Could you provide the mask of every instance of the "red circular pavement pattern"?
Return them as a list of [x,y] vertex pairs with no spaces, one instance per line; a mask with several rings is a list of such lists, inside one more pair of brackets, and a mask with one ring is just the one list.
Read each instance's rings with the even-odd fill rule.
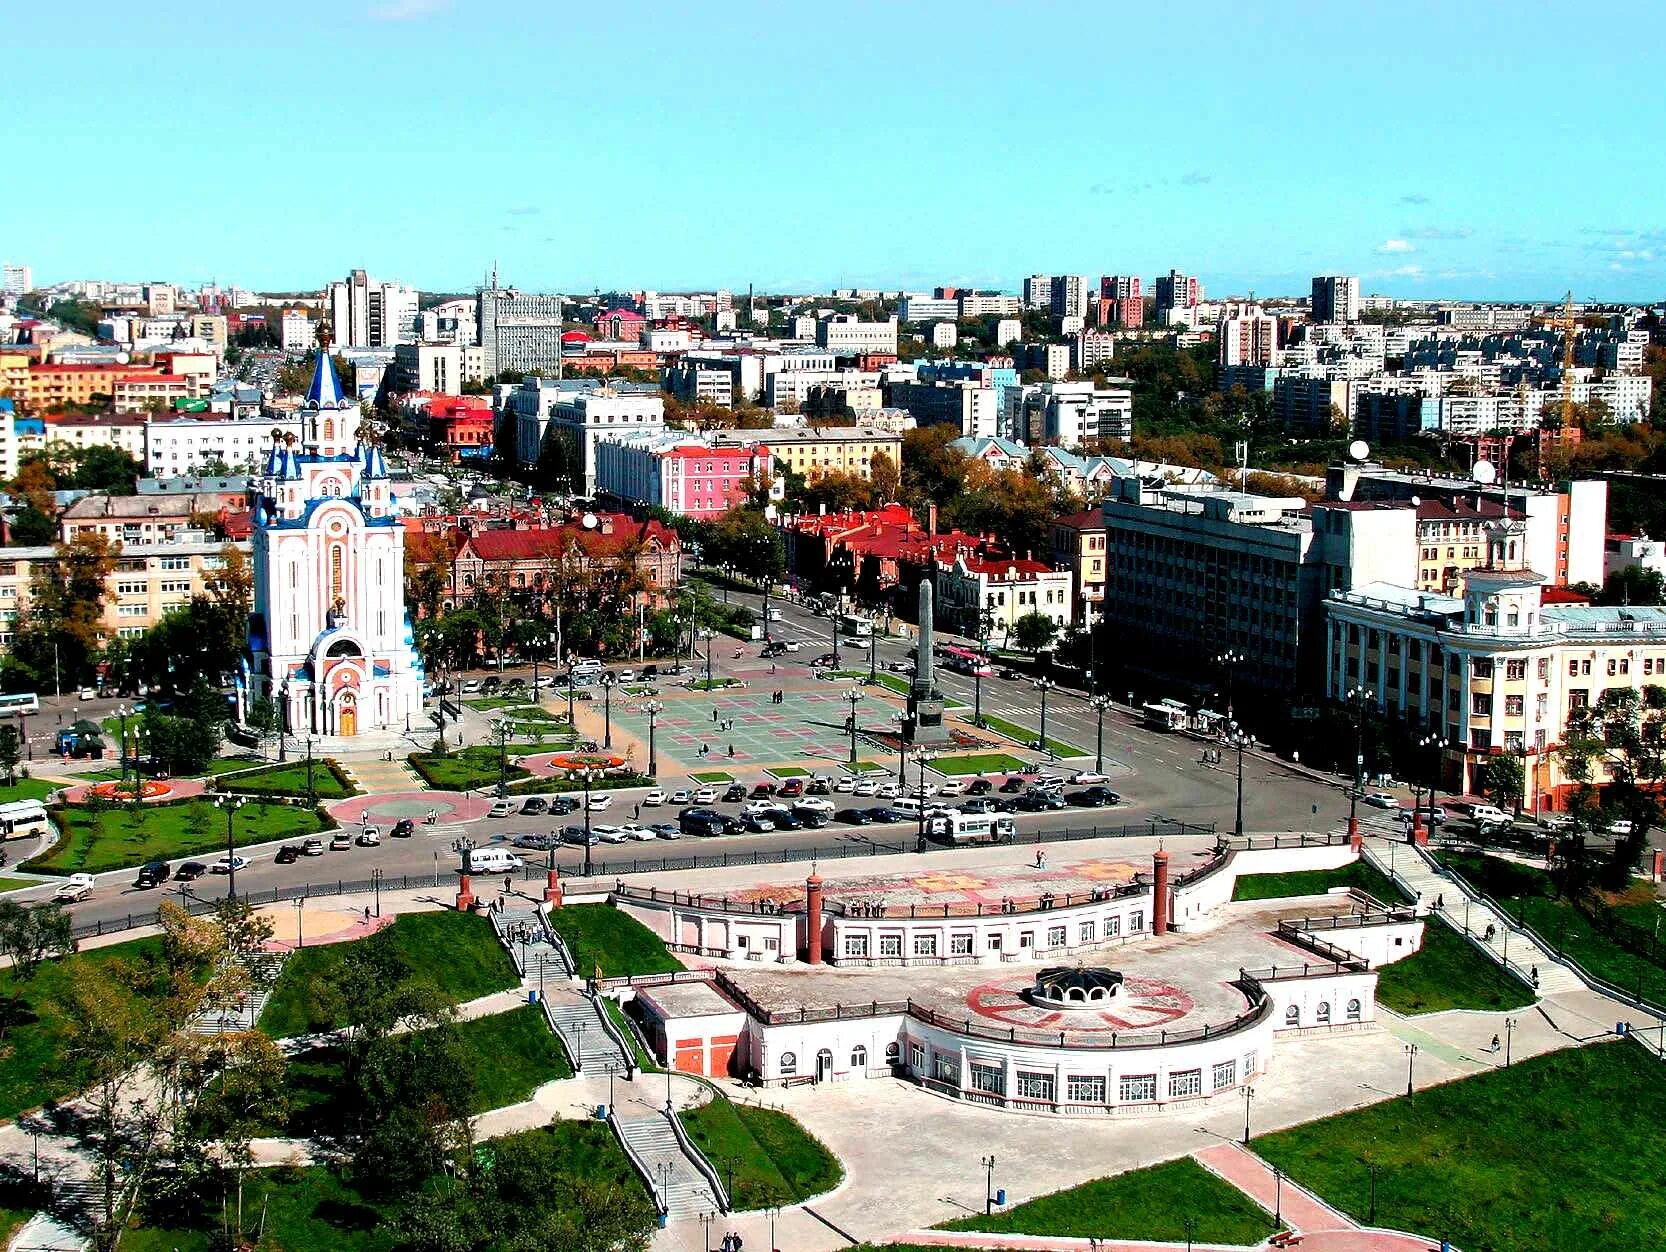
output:
[[[164,800],[185,799],[202,795],[206,788],[206,779],[170,779],[165,782],[151,780],[146,782],[142,797],[142,802],[159,802]],[[112,782],[99,784],[84,784],[67,786],[61,794],[66,803],[83,803],[91,792],[96,790],[107,799],[114,799],[113,792],[120,784]],[[160,792],[153,791],[154,786],[162,788]],[[118,804],[125,800],[116,800]]]
[[1126,975],[1113,1007],[1058,1010],[1032,1004],[1020,994],[1031,984],[1007,985],[991,982],[973,989],[967,996],[967,1005],[979,1016],[1021,1028],[1051,1031],[1066,1030],[1083,1033],[1154,1030],[1168,1027],[1192,1013],[1196,1006],[1192,997],[1177,987],[1155,979]]
[[437,811],[440,824],[477,820],[486,816],[493,802],[491,798],[446,791],[413,790],[408,792],[388,793],[354,797],[328,805],[327,811],[343,826],[357,825],[367,820],[373,823],[390,823],[406,817],[419,821],[431,810]]

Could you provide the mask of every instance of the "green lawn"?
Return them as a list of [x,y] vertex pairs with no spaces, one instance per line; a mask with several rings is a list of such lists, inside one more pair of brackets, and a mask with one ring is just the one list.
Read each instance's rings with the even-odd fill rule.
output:
[[[871,681],[872,681],[898,694],[907,696],[911,690],[911,678],[887,672],[878,672]],[[970,707],[956,698],[945,696],[943,700],[945,707],[951,709],[963,709]],[[861,673],[860,677],[867,681],[867,675]]]
[[[284,763],[222,779],[218,783],[219,789],[240,793],[280,795],[305,799],[308,789],[308,767],[305,760]],[[313,795],[321,800],[337,800],[355,795],[359,792],[339,774],[332,762],[315,758],[311,767]]]
[[481,711],[491,711],[501,709],[512,709],[523,715],[530,714],[537,706],[533,704],[530,695],[514,697],[497,696],[469,698],[462,701],[464,706]]
[[754,1211],[775,1205],[790,1206],[836,1187],[843,1173],[838,1160],[794,1119],[783,1112],[735,1105],[716,1095],[704,1105],[678,1114],[691,1138],[704,1151],[730,1189],[733,1208]]
[[1197,1241],[1254,1245],[1273,1231],[1272,1217],[1244,1195],[1187,1157],[1044,1195],[990,1216],[979,1214],[942,1224],[942,1229],[1064,1237],[1179,1241],[1187,1238],[1182,1218],[1189,1214],[1196,1222],[1194,1236]]
[[[464,1045],[479,1059],[474,1071],[478,1085],[472,1113],[480,1113],[526,1100],[543,1083],[573,1075],[559,1042],[549,1028],[538,1005],[525,1005],[512,1011],[463,1022],[457,1028]],[[346,1098],[343,1049],[320,1048],[291,1058],[285,1070],[284,1085],[288,1100],[288,1116],[261,1129],[264,1135],[308,1137],[341,1130],[341,1103]]]
[[707,784],[714,784],[734,782],[733,775],[723,771],[704,771],[689,774],[689,778],[696,783]]
[[[519,980],[509,958],[495,938],[489,922],[483,917],[446,910],[402,915],[380,934],[391,937],[378,941],[392,944],[415,975],[426,979],[456,1004],[517,985]],[[340,1025],[334,1020],[322,1020],[314,1002],[317,990],[340,965],[352,944],[343,943],[303,948],[289,957],[261,1016],[258,1027],[276,1039]]]
[[686,685],[689,690],[699,691],[714,690],[743,685],[740,680],[714,677],[711,681],[703,678],[691,682]]
[[602,1005],[631,1047],[637,1067],[644,1072],[661,1072],[660,1068],[648,1051],[642,1046],[620,1003],[608,997],[602,997]]
[[859,777],[866,774],[879,773],[889,774],[892,767],[887,763],[883,763],[870,760],[859,760],[853,765],[843,765],[847,772]]
[[0,892],[7,892],[42,885],[38,880],[5,876],[0,878]]
[[[984,726],[1027,746],[1037,740],[1038,731],[986,713],[983,718]],[[1047,747],[1056,757],[1073,757],[1087,755],[1084,749],[1068,743],[1048,737]]]
[[[262,1243],[291,1252],[386,1252],[394,1246],[394,1237],[384,1220],[392,1211],[391,1206],[372,1203],[325,1165],[252,1171],[244,1184],[245,1221],[254,1226],[264,1207],[266,1242]],[[141,1222],[122,1234],[123,1252],[211,1252],[222,1247],[220,1195],[211,1188],[210,1194],[153,1205]]]
[[497,784],[502,777],[512,781],[530,776],[525,769],[512,763],[500,775],[500,750],[495,744],[475,745],[440,756],[420,753],[411,754],[408,758],[410,764],[432,789],[452,791],[466,791]]
[[[64,836],[42,855],[23,863],[22,868],[47,874],[94,873],[142,864],[153,859],[175,860],[186,857],[203,857],[222,852],[226,845],[225,813],[206,799],[178,803],[146,804],[135,810],[123,805],[96,814],[84,805],[63,806],[54,815]],[[234,842],[239,846],[313,834],[327,827],[324,818],[308,808],[254,799],[234,811]]]
[[0,1001],[10,1022],[0,1054],[0,1118],[11,1118],[48,1101],[74,1094],[75,1081],[63,1053],[64,1029],[60,1001],[80,979],[100,977],[99,968],[117,959],[141,962],[158,955],[161,947],[156,939],[140,939],[41,963],[32,979],[19,982],[10,970],[0,971]]
[[778,766],[767,769],[764,772],[772,776],[780,778],[793,777],[804,777],[809,775],[811,771],[801,767],[788,765],[786,766]]
[[1335,888],[1348,887],[1357,888],[1386,904],[1408,903],[1403,892],[1388,878],[1361,858],[1339,868],[1239,876],[1236,880],[1232,899],[1237,901],[1273,899],[1324,894]]
[[[64,784],[40,778],[20,778],[10,785],[0,785],[0,803],[10,803],[22,800],[43,800],[54,791]],[[72,784],[82,781],[82,775],[66,781]]]
[[1622,1252],[1666,1246],[1666,1168],[1662,1152],[1666,1112],[1666,1067],[1635,1045],[1619,1042],[1566,1049],[1254,1140],[1254,1150],[1327,1201],[1363,1221],[1369,1218],[1368,1160],[1378,1165],[1375,1224],[1448,1240],[1468,1252]]
[[668,972],[683,968],[681,963],[650,930],[628,914],[605,904],[564,906],[550,912],[550,921],[567,945],[580,975],[590,977],[599,967],[602,977]]
[[1529,990],[1445,923],[1432,916],[1425,919],[1422,948],[1413,956],[1378,967],[1377,1001],[1401,1014],[1419,1014],[1455,1009],[1506,1011],[1526,1007],[1536,1002]]
[[938,758],[930,762],[931,768],[944,775],[967,775],[996,773],[1003,774],[1016,772],[1024,768],[1026,762],[1005,752],[988,752]]

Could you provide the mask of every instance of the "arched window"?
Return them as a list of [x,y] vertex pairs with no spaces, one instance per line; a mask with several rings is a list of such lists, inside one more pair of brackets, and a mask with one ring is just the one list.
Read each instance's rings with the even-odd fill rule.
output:
[[1317,1021],[1321,1024],[1325,1024],[1329,1022],[1331,1017],[1331,1005],[1327,1002],[1321,1002],[1317,1008]]
[[851,1066],[853,1070],[866,1070],[868,1057],[866,1048],[860,1044],[852,1049],[851,1060]]
[[895,1064],[900,1061],[901,1053],[900,1043],[893,1041],[887,1043],[885,1049],[885,1059],[888,1064]]
[[323,429],[323,438],[326,440],[333,440],[335,432],[335,424],[333,418],[328,418],[324,420]]
[[1082,1002],[1085,998],[1085,994],[1082,988],[1078,987],[1072,987],[1067,990],[1066,995],[1066,999],[1073,1002]]
[[797,1062],[795,1053],[789,1051],[782,1054],[780,1060],[779,1070],[782,1075],[791,1075],[796,1073]]
[[1285,1020],[1286,1026],[1293,1026],[1299,1024],[1300,1012],[1299,1007],[1295,1005],[1291,1005],[1286,1009]]
[[1489,626],[1497,626],[1498,612],[1496,603],[1492,602],[1488,602],[1485,607],[1484,612],[1484,623]]
[[1346,1007],[1346,1015],[1349,1020],[1359,1020],[1361,1016],[1361,1001],[1356,998],[1348,1000]]

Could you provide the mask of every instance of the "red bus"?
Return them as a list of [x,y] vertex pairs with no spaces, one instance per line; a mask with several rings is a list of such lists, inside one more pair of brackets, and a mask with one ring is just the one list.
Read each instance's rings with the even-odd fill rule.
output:
[[956,646],[943,646],[940,650],[940,660],[944,668],[951,671],[984,678],[992,677],[994,671],[985,658],[975,650]]

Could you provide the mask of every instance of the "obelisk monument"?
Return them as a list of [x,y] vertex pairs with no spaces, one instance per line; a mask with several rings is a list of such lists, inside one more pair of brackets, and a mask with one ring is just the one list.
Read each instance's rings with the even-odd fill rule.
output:
[[904,742],[925,747],[945,746],[950,740],[943,720],[944,702],[934,683],[933,628],[933,581],[929,576],[922,578],[919,587],[918,610],[919,633],[915,672],[909,692],[904,733]]

